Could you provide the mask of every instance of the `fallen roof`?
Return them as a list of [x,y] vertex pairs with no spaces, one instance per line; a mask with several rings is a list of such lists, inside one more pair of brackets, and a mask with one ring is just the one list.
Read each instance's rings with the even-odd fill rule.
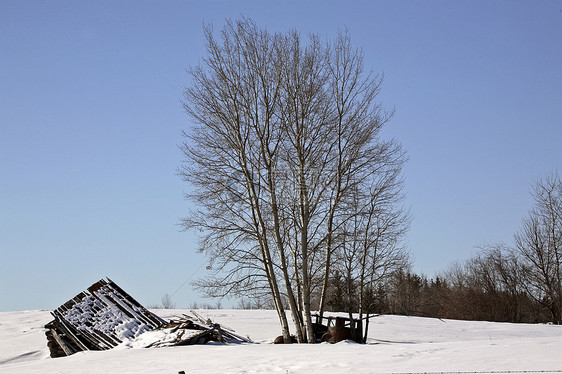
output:
[[[112,281],[108,278],[97,282],[52,312],[55,319],[45,326],[51,357],[67,356],[80,351],[93,350],[108,350],[126,341],[128,346],[143,344],[139,346],[151,347],[205,343],[209,341],[232,342],[249,342],[250,340],[237,335],[230,330],[212,322],[204,320],[194,312],[195,318],[185,315],[177,321],[167,322],[145,308]],[[149,334],[140,339],[140,335],[153,330],[158,330],[158,334]]]
[[52,312],[55,320],[46,325],[51,356],[56,357],[69,355],[79,351],[90,350],[105,350],[115,347],[125,339],[134,338],[146,331],[162,326],[167,322],[150,312],[108,278],[107,280],[100,280]]

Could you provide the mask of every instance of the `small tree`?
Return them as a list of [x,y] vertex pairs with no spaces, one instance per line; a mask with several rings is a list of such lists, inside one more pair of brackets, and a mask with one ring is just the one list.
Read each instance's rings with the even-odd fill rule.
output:
[[161,303],[163,309],[173,309],[175,308],[175,304],[172,300],[169,294],[166,293],[162,298]]

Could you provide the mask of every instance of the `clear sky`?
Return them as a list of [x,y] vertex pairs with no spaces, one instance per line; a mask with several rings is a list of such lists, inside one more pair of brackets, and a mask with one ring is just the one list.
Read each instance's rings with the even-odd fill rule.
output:
[[562,167],[562,0],[513,1],[137,1],[32,1],[4,0],[0,2],[0,311],[55,308],[103,276],[110,277],[145,305],[158,304],[166,292],[180,308],[202,300],[185,281],[205,274],[204,257],[196,252],[196,234],[181,232],[177,223],[190,206],[182,197],[187,187],[175,173],[183,158],[177,146],[182,140],[180,132],[189,122],[181,107],[182,86],[190,84],[185,69],[197,63],[204,54],[202,24],[209,21],[219,32],[226,18],[249,17],[271,31],[299,30],[304,36],[311,31],[329,39],[346,26],[355,46],[364,48],[366,67],[386,76],[380,100],[385,108],[397,111],[384,133],[399,139],[411,158],[405,169],[407,201],[414,218],[407,242],[415,259],[414,270],[430,276],[447,268],[451,262],[471,257],[478,245],[502,241],[509,243],[531,205],[530,185],[535,179]]

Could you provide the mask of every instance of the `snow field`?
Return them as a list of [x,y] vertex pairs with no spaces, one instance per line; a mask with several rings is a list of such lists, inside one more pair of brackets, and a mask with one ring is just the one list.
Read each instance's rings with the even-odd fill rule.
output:
[[[158,373],[175,374],[182,370],[188,373],[395,373],[450,372],[532,372],[555,373],[562,372],[562,326],[496,323],[446,320],[398,316],[381,316],[371,319],[368,344],[362,345],[351,342],[341,342],[337,344],[297,345],[274,345],[269,343],[280,333],[276,313],[268,310],[197,310],[201,315],[236,330],[237,334],[251,337],[256,344],[249,344],[189,346],[146,349],[131,349],[125,344],[113,350],[94,352],[82,352],[69,357],[50,359],[43,326],[52,319],[48,311],[0,312],[0,373],[42,373],[93,373]],[[157,314],[166,319],[188,312],[184,310],[155,310]]]

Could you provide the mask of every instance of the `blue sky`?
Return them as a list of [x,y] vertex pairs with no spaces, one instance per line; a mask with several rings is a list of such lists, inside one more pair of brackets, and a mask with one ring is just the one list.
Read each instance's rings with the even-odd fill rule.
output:
[[562,0],[520,1],[182,1],[3,1],[0,7],[0,311],[55,308],[98,279],[108,275],[145,305],[157,304],[166,292],[180,308],[202,299],[184,281],[205,274],[204,257],[196,252],[196,235],[179,231],[178,222],[190,206],[182,197],[187,187],[175,173],[183,158],[177,146],[182,140],[179,132],[189,126],[181,107],[181,86],[190,84],[185,69],[196,64],[204,54],[202,23],[209,22],[219,32],[226,18],[249,17],[271,31],[299,30],[303,34],[313,32],[330,39],[341,28],[348,27],[355,46],[364,48],[366,67],[386,76],[380,99],[385,108],[397,110],[384,135],[399,139],[411,158],[405,169],[407,201],[414,218],[407,242],[415,261],[414,270],[430,275],[446,269],[451,262],[469,258],[480,244],[510,241],[531,206],[530,185],[537,178],[562,167]]

